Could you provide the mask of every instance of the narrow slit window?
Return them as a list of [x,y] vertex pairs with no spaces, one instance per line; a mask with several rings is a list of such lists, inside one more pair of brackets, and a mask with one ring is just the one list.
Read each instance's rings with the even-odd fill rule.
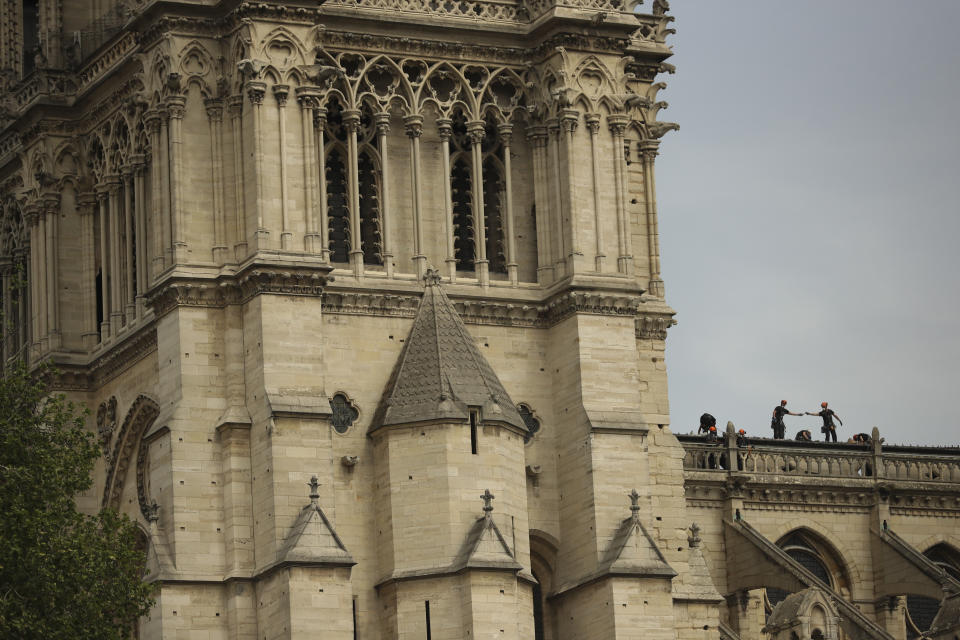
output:
[[425,612],[426,634],[426,640],[431,640],[431,634],[430,611],[430,604],[429,600],[425,600]]
[[479,416],[477,410],[470,410],[469,416],[470,424],[471,453],[475,455],[478,454],[478,428]]
[[353,596],[352,601],[352,616],[353,636],[353,640],[358,640],[357,615],[357,596]]

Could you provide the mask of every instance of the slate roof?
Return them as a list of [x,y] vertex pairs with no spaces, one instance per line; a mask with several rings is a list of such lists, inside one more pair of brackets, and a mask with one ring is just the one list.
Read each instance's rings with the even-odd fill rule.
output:
[[435,420],[467,421],[470,407],[481,407],[481,420],[504,422],[526,432],[526,427],[515,406],[488,362],[483,356],[453,305],[439,285],[439,278],[427,276],[425,290],[406,342],[386,388],[371,426],[371,432],[381,427]]

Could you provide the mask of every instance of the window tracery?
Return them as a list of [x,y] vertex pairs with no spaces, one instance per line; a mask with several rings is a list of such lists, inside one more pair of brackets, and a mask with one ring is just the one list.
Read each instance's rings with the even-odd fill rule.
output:
[[332,412],[331,419],[331,424],[336,432],[341,434],[346,433],[359,416],[359,412],[354,404],[345,393],[337,392],[330,400],[330,404]]

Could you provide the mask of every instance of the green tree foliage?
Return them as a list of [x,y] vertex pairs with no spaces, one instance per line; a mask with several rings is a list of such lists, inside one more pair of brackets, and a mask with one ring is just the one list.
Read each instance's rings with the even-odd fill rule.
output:
[[132,637],[137,619],[148,612],[153,603],[151,586],[142,582],[145,554],[137,548],[137,526],[128,518],[106,510],[94,517],[77,512],[75,496],[91,488],[94,463],[102,454],[91,433],[84,429],[84,413],[62,396],[49,394],[45,385],[19,367],[0,381],[0,638],[94,640],[127,640]]

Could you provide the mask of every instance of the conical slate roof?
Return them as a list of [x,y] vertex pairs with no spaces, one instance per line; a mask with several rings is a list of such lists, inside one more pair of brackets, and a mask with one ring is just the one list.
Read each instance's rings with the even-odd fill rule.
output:
[[482,420],[503,422],[525,431],[526,427],[515,406],[488,362],[481,353],[452,304],[439,285],[439,277],[434,273],[427,274],[425,291],[405,345],[386,388],[376,415],[371,425],[371,431],[388,426],[435,420],[465,421],[469,416],[469,407],[480,407]]

